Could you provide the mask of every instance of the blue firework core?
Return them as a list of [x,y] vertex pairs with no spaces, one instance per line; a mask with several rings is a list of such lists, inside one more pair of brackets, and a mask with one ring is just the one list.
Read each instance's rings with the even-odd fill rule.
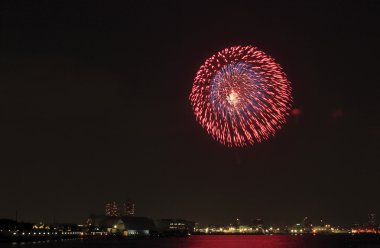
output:
[[243,62],[236,62],[225,65],[217,71],[211,81],[210,99],[212,107],[224,116],[236,118],[239,117],[247,117],[247,111],[250,112],[254,111],[257,107],[257,100],[260,99],[262,80],[251,65]]

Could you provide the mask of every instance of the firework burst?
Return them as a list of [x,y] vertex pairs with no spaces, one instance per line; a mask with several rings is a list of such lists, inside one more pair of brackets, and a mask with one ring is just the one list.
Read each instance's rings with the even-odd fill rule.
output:
[[292,92],[291,85],[281,67],[272,57],[252,46],[236,46],[227,48],[208,58],[200,68],[196,75],[190,96],[190,101],[197,120],[201,125],[213,138],[221,143],[230,147],[241,147],[263,141],[274,135],[286,121],[286,117],[289,113],[292,101]]

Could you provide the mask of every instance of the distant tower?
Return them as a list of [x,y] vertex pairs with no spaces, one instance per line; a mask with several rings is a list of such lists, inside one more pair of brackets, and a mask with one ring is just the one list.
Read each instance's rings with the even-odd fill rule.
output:
[[325,222],[322,218],[319,223],[320,226],[325,226]]
[[132,201],[128,200],[124,202],[123,207],[124,208],[123,211],[123,215],[126,216],[134,216],[135,214],[135,205]]
[[239,227],[241,224],[241,222],[239,218],[236,218],[235,223],[235,227],[238,228],[239,228]]
[[374,226],[376,225],[375,214],[376,213],[371,213],[369,214],[368,215],[368,222],[369,226],[375,227]]
[[115,217],[119,216],[118,207],[115,201],[108,203],[105,205],[105,215],[108,216]]

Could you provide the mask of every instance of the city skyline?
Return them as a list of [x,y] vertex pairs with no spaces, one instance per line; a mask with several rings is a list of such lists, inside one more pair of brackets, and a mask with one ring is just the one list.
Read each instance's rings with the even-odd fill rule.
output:
[[[1,150],[0,217],[31,221],[82,223],[91,214],[104,214],[106,202],[131,199],[136,206],[136,215],[154,218],[171,218],[218,224],[226,223],[238,217],[242,220],[261,218],[270,223],[291,223],[306,216],[312,219],[323,218],[334,224],[347,225],[364,222],[370,212],[380,214],[380,201],[377,195],[380,187],[379,148],[380,135],[378,89],[380,7],[378,1],[246,1],[128,1],[104,3],[99,1],[42,1],[5,1],[0,2],[1,15],[0,20],[0,146]],[[214,140],[197,121],[189,97],[198,71],[206,59],[224,49],[239,45],[256,47],[276,60],[286,74],[292,88],[292,108],[280,130],[270,139],[242,148],[229,148]]]
[[[347,222],[340,223],[332,222],[328,219],[324,218],[324,216],[314,216],[310,218],[310,216],[300,216],[299,218],[286,222],[275,222],[271,221],[267,222],[263,216],[253,216],[241,219],[240,217],[235,216],[226,222],[201,222],[197,220],[192,220],[199,225],[205,227],[228,227],[260,225],[264,226],[275,226],[283,228],[296,225],[307,226],[307,225],[314,226],[323,226],[328,225],[347,228],[353,228],[356,226],[363,226],[378,227],[378,224],[376,220],[376,213],[370,212],[365,215],[362,214],[360,218],[351,223]],[[114,218],[133,217],[137,216],[137,218],[144,217],[155,219],[174,219],[183,220],[184,218],[176,216],[146,216],[142,214],[136,214],[135,203],[129,199],[122,201],[110,201],[104,204],[104,212],[90,213],[82,218],[81,222],[72,222],[65,220],[57,220],[55,217],[51,220],[44,218],[34,222],[36,223],[44,223],[49,225],[53,225],[57,223],[63,224],[68,223],[78,225],[82,225],[88,222],[92,218]],[[19,213],[16,209],[15,216],[4,217],[0,217],[0,220],[13,220],[22,223],[33,223],[33,221],[23,219],[19,217]],[[271,220],[270,216],[267,220]]]
[[331,228],[333,232],[335,227],[337,232],[339,229],[354,232],[353,229],[370,228],[367,230],[375,230],[380,232],[380,226],[376,220],[376,213],[368,213],[365,219],[350,224],[332,223],[323,218],[319,218],[313,219],[307,216],[301,218],[290,223],[283,224],[266,222],[263,218],[259,217],[244,219],[243,220],[238,217],[235,218],[226,223],[200,223],[195,220],[190,221],[179,218],[153,218],[139,215],[135,216],[135,204],[130,200],[126,200],[123,204],[119,204],[115,201],[112,201],[105,204],[105,209],[104,213],[92,214],[94,213],[88,215],[85,222],[75,223],[71,223],[63,221],[59,222],[40,221],[33,224],[29,221],[19,220],[17,213],[14,219],[10,218],[0,218],[0,222],[4,223],[17,222],[24,226],[33,225],[33,229],[40,229],[39,225],[44,229],[50,226],[57,226],[66,225],[78,227],[91,227],[95,220],[103,220],[107,219],[113,221],[126,218],[125,220],[145,218],[161,221],[184,221],[194,223],[194,227],[202,232],[210,233],[214,232],[219,234],[223,227],[225,233],[237,231],[239,232],[246,231],[246,227],[254,228],[269,231],[265,229],[281,228],[282,232],[285,230],[293,232],[293,227],[302,228],[301,231],[308,232],[312,232],[313,229],[324,228],[318,230],[323,232]]

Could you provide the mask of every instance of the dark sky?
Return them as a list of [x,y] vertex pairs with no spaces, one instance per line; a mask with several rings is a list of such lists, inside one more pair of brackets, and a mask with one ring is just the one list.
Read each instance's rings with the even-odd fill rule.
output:
[[[348,224],[365,221],[368,212],[380,213],[379,123],[380,7],[379,1],[230,1],[226,2],[186,1],[124,1],[0,1],[0,145],[1,150],[0,199],[0,217],[13,218],[17,208],[20,219],[27,221],[83,222],[90,213],[102,213],[106,201],[132,199],[136,202],[138,215],[157,217],[180,217],[207,223],[229,223],[238,216],[245,222],[258,216],[270,223],[295,223],[308,216],[314,221],[323,218],[332,223]],[[284,68],[294,89],[294,107],[300,109],[301,115],[290,117],[284,128],[268,141],[243,149],[226,148],[212,139],[195,120],[188,98],[196,71],[206,58],[221,49],[238,44],[254,45],[274,57]]]

